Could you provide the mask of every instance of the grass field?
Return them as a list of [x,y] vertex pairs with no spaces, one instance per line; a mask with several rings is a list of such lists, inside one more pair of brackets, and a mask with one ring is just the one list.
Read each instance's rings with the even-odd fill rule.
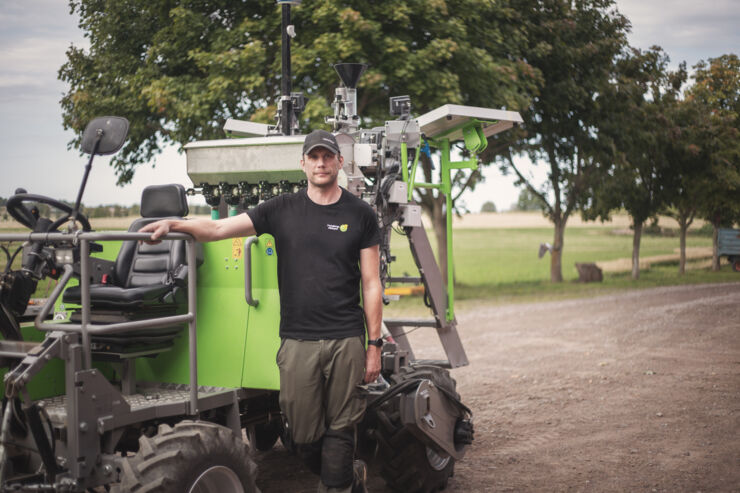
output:
[[[565,283],[550,284],[550,254],[541,259],[537,257],[540,243],[552,241],[552,228],[540,213],[486,214],[464,216],[456,222],[453,238],[454,243],[456,278],[456,298],[462,305],[473,302],[503,302],[566,298],[603,293],[616,290],[689,283],[722,282],[740,281],[740,274],[732,272],[729,265],[724,263],[720,272],[710,272],[708,259],[711,255],[711,237],[697,234],[697,228],[688,236],[687,243],[689,256],[688,271],[682,276],[678,276],[678,237],[643,235],[641,247],[641,259],[646,260],[639,281],[630,279],[632,238],[626,217],[616,216],[610,224],[576,222],[566,229],[562,264]],[[398,258],[391,266],[392,275],[418,275],[405,239],[402,235],[394,234],[392,240],[393,253]],[[595,262],[604,269],[604,282],[587,284],[577,283],[576,262]],[[128,218],[93,220],[93,227],[98,230],[125,229],[132,219]],[[420,304],[418,298],[404,299],[394,305],[401,309]],[[5,232],[24,230],[7,223],[0,227]],[[40,283],[38,295],[43,296],[46,289],[45,283]],[[437,241],[430,230],[430,241],[434,247]],[[668,221],[661,218],[661,225],[674,226]],[[5,259],[0,259],[0,266],[4,267]],[[522,223],[529,227],[515,227]]]
[[[740,274],[733,272],[728,264],[724,263],[720,272],[710,272],[708,260],[711,256],[711,237],[690,234],[687,239],[687,250],[691,253],[686,272],[682,277],[678,273],[678,237],[643,235],[641,246],[641,259],[657,258],[649,267],[643,268],[639,280],[633,281],[630,274],[631,268],[632,236],[628,232],[601,226],[566,228],[562,265],[565,282],[557,284],[550,283],[550,259],[548,254],[540,260],[537,255],[540,243],[552,241],[552,228],[458,229],[454,230],[454,243],[456,278],[456,298],[461,306],[482,301],[501,302],[559,299],[601,294],[617,290],[692,283],[740,281]],[[418,275],[404,237],[394,233],[392,244],[397,261],[390,266],[393,275]],[[577,283],[576,262],[594,262],[605,266],[603,283]],[[407,310],[417,304],[419,300],[403,299],[391,305],[391,310]],[[435,245],[434,237],[430,234],[430,242]]]

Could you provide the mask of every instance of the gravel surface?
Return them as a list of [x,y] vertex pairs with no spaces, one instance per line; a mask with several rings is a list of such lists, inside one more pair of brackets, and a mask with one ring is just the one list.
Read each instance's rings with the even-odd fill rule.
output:
[[[522,491],[555,491],[740,492],[740,283],[647,289],[587,299],[499,306],[481,306],[459,314],[459,327],[471,366],[452,371],[464,401],[475,413],[476,440],[464,459],[458,463],[446,492]],[[260,469],[258,483],[263,492],[315,492],[316,479],[279,445],[271,451],[256,454]],[[418,358],[439,358],[441,350],[433,334],[420,330],[410,335]],[[370,481],[370,492],[389,491],[376,474]]]

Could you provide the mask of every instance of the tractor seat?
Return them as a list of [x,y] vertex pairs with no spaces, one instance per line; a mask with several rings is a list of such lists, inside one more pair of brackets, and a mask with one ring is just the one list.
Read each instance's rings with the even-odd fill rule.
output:
[[[113,323],[146,319],[184,313],[187,308],[187,287],[186,242],[182,240],[164,240],[158,244],[152,245],[135,241],[123,241],[112,274],[106,283],[90,285],[91,322],[98,324]],[[179,184],[147,186],[142,193],[141,210],[142,217],[131,224],[128,231],[135,232],[147,224],[166,218],[178,219],[187,215],[188,209],[184,187]],[[153,328],[92,338],[93,348],[101,346],[115,352],[125,352],[129,349],[139,352],[149,341],[157,346],[168,347],[179,333],[182,325],[175,327]],[[65,303],[81,304],[81,289],[79,285],[66,290],[63,297]],[[82,310],[75,310],[71,316],[72,322],[80,323]],[[200,249],[196,254],[200,264],[202,260]]]

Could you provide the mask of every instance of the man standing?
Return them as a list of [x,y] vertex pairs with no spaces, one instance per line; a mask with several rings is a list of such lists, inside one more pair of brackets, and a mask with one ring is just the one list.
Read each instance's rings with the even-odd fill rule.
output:
[[[152,242],[171,231],[190,233],[200,242],[267,233],[274,235],[278,259],[278,280],[281,304],[280,347],[276,357],[280,373],[280,406],[287,420],[299,453],[312,471],[321,477],[319,491],[338,492],[364,491],[364,464],[353,461],[356,424],[361,420],[365,410],[365,397],[360,385],[376,380],[380,371],[382,302],[379,274],[379,251],[380,235],[375,213],[369,205],[340,187],[337,180],[343,161],[336,139],[331,133],[319,129],[306,136],[301,163],[309,185],[297,193],[281,195],[263,203],[243,214],[216,221],[203,219],[158,221],[142,228],[141,232],[152,232]],[[367,351],[364,342],[366,325],[368,338]],[[360,305],[360,284],[362,288],[362,309]]]

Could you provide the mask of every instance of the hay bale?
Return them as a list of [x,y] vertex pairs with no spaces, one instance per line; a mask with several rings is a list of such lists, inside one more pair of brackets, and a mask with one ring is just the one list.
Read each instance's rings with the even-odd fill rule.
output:
[[602,269],[598,267],[595,263],[575,263],[576,268],[579,274],[579,282],[603,282],[603,274]]

